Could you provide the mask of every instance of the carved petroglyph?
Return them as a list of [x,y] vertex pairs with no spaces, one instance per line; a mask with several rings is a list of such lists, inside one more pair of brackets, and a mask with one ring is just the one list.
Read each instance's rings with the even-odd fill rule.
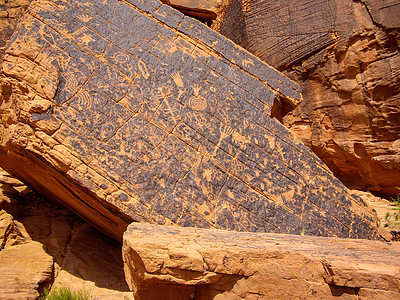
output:
[[229,126],[222,123],[221,122],[219,130],[220,134],[220,136],[217,145],[216,145],[213,153],[212,156],[216,156],[217,150],[220,148],[222,141],[233,133],[233,129]]
[[125,62],[129,61],[129,55],[125,53],[121,52],[116,52],[113,54],[113,58],[116,62],[121,63],[127,63]]
[[204,110],[207,106],[207,102],[205,98],[201,96],[200,95],[200,91],[201,87],[197,84],[196,83],[193,87],[194,96],[192,96],[189,100],[189,104],[194,110],[199,111]]
[[[177,71],[173,73],[172,72],[171,77],[176,85],[180,88],[183,88],[184,86],[182,79],[178,71]],[[178,98],[179,100],[179,97]]]
[[86,14],[81,14],[77,16],[77,18],[86,23],[87,22],[88,22],[93,19],[92,18],[92,17]]
[[138,68],[143,78],[147,79],[151,76],[150,75],[147,68],[146,64],[141,60],[139,60],[138,64]]
[[93,100],[90,94],[85,90],[81,89],[77,94],[76,92],[75,96],[74,96],[76,100],[75,101],[76,105],[79,110],[84,110],[90,108],[93,104]]

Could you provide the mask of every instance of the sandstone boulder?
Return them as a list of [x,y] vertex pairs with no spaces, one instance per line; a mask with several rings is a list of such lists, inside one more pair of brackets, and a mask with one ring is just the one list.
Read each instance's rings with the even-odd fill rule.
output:
[[374,241],[300,236],[262,233],[245,233],[208,229],[184,228],[132,223],[124,235],[123,255],[127,280],[133,291],[135,300],[148,299],[173,300],[182,299],[336,299],[400,299],[400,264],[396,258],[400,253],[400,243],[391,244]]
[[249,231],[259,231],[362,238],[377,238],[377,217],[361,200],[335,179],[323,163],[273,117],[280,115],[281,107],[295,107],[301,100],[300,89],[296,84],[246,51],[204,25],[157,1],[95,1],[37,0],[29,7],[6,50],[2,67],[0,118],[0,165],[44,195],[63,204],[115,239],[120,239],[127,225],[133,221]]
[[225,2],[214,25],[221,33],[238,43],[267,62],[281,70],[301,85],[304,99],[300,106],[287,115],[284,123],[292,130],[324,161],[340,180],[352,188],[365,189],[389,196],[397,195],[400,178],[400,153],[398,147],[400,139],[400,108],[398,71],[399,67],[399,18],[400,6],[398,1],[368,1],[337,0],[289,1],[256,0],[244,1],[231,0]]

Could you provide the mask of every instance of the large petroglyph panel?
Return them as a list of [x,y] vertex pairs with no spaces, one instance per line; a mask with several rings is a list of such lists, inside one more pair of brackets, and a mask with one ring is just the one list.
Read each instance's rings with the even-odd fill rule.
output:
[[57,199],[110,235],[119,238],[129,222],[133,221],[249,231],[260,231],[331,236],[375,238],[376,218],[363,202],[351,194],[304,145],[297,141],[286,128],[270,116],[274,101],[285,101],[293,105],[301,101],[301,93],[297,85],[244,50],[202,24],[155,0],[51,1],[39,0],[32,3],[4,55],[2,86],[0,165],[45,194]]

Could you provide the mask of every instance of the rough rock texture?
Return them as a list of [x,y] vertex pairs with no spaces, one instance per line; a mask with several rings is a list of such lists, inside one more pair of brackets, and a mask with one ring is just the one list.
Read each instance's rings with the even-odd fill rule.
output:
[[302,98],[297,85],[244,50],[200,23],[157,1],[115,1],[92,2],[43,0],[32,3],[6,51],[3,66],[0,138],[0,165],[45,195],[62,203],[114,238],[120,239],[127,225],[133,220],[162,224],[223,228],[235,230],[264,231],[346,237],[375,238],[377,218],[359,198],[352,195],[303,144],[270,115],[278,116],[283,107],[297,105]]
[[[45,289],[60,285],[75,290],[88,290],[94,299],[132,299],[132,295],[124,279],[121,245],[102,234],[70,212],[41,197],[0,169],[0,199],[0,216],[0,299],[36,299]],[[10,188],[14,189],[14,193],[9,193]],[[4,204],[12,202],[13,206]]]
[[135,300],[148,299],[174,300],[182,299],[332,299],[400,299],[400,264],[397,258],[400,254],[400,242],[391,244],[373,241],[315,237],[260,233],[244,233],[210,229],[183,228],[136,223],[132,223],[124,235],[123,253],[126,277],[134,293]]
[[19,19],[22,15],[31,1],[32,0],[1,0],[0,3],[0,58],[4,54],[4,50],[7,43],[14,31]]
[[400,62],[399,47],[400,3],[396,1],[316,0],[308,1],[288,1],[256,0],[240,1],[225,1],[218,20],[214,25],[221,32],[264,60],[286,73],[300,84],[303,90],[303,102],[285,118],[285,124],[299,136],[329,167],[342,182],[353,188],[365,189],[387,195],[397,195],[400,178],[400,123],[399,72]]
[[43,283],[47,284],[53,278],[53,259],[43,249],[41,244],[37,242],[29,242],[31,243],[18,245],[0,251],[0,280],[1,284],[0,293],[0,299],[37,299],[39,295],[38,289],[42,286]]

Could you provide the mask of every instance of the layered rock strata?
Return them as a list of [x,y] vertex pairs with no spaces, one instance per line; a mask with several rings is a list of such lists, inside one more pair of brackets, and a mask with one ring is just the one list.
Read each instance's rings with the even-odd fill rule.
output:
[[299,82],[303,90],[304,102],[286,117],[285,124],[292,130],[324,161],[340,180],[352,188],[365,189],[388,196],[395,196],[399,192],[396,188],[400,181],[400,122],[399,75],[400,57],[399,52],[400,2],[395,0],[383,1],[330,0],[294,1],[251,0],[247,1],[227,0],[219,14],[219,21],[214,25],[222,33],[272,65],[285,72],[291,78]]
[[362,201],[343,186],[317,157],[272,116],[279,116],[282,107],[295,107],[301,100],[300,89],[296,84],[246,51],[204,25],[155,0],[55,1],[40,0],[32,2],[6,50],[2,69],[0,118],[0,165],[45,195],[63,204],[112,237],[120,240],[127,225],[132,221],[248,231],[258,231],[361,238],[376,238],[376,216]]
[[394,258],[400,256],[400,243],[389,244],[375,241],[314,237],[261,233],[245,233],[208,229],[183,228],[132,223],[124,235],[123,255],[127,280],[134,293],[134,299],[160,299],[164,300],[175,299],[328,299],[400,299],[400,262]]

